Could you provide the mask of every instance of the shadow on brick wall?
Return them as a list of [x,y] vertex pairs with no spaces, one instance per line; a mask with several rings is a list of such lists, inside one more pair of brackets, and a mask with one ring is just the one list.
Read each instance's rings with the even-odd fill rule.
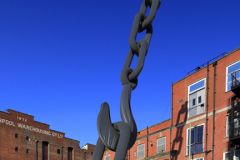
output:
[[174,140],[173,138],[172,149],[170,150],[174,151],[172,150],[177,150],[177,153],[172,158],[172,160],[182,159],[179,156],[180,153],[182,149],[183,141],[183,131],[185,124],[186,120],[187,122],[188,109],[187,107],[188,101],[184,101],[186,102],[182,105],[180,111],[179,109],[176,125],[177,125],[181,124],[179,122],[181,117],[184,116],[184,121],[182,123],[184,124],[180,127],[176,128],[177,129],[176,134]]

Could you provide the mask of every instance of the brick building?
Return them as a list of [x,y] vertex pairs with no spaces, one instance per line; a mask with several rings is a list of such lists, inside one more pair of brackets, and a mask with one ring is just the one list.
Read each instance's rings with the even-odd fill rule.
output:
[[95,146],[90,144],[87,144],[81,148],[79,146],[79,141],[71,139],[65,137],[65,133],[49,129],[49,125],[39,122],[35,121],[33,116],[22,113],[9,109],[8,112],[0,112],[0,160],[91,160]]
[[[240,149],[239,145],[240,135],[240,109],[238,99],[240,92],[240,83],[236,80],[240,80],[240,47],[239,47],[229,52],[222,54],[191,71],[182,79],[172,84],[172,112],[171,119],[159,123],[139,131],[135,145],[128,152],[126,158],[132,160],[142,159],[153,160],[186,160],[190,159],[195,160],[238,160],[240,157]],[[103,160],[114,160],[114,152],[106,150],[104,154]]]

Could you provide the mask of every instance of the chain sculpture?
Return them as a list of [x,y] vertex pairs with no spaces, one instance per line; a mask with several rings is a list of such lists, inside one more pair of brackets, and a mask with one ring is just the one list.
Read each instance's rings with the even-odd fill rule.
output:
[[[144,0],[141,6],[140,11],[136,14],[131,31],[129,39],[130,49],[121,72],[120,79],[123,86],[120,102],[120,109],[121,117],[122,121],[118,122],[112,124],[110,117],[109,105],[105,101],[102,105],[97,119],[97,128],[99,136],[93,156],[93,160],[102,160],[103,155],[105,147],[111,150],[116,152],[114,160],[124,160],[126,156],[127,150],[131,148],[134,144],[136,140],[137,134],[137,127],[131,111],[130,100],[131,96],[131,92],[135,89],[138,83],[138,79],[137,78],[141,72],[149,46],[153,31],[151,23],[152,23],[155,17],[156,13],[160,6],[161,0]],[[130,68],[134,54],[136,54],[138,57],[137,65],[135,69]],[[142,39],[136,42],[137,33],[143,32],[145,29],[146,31],[145,39]],[[145,15],[147,7],[150,7],[150,11],[148,16]]]

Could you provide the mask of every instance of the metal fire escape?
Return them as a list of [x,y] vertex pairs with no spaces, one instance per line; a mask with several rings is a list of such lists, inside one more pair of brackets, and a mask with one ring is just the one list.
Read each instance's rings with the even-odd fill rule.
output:
[[230,160],[234,160],[234,151],[238,150],[240,146],[240,123],[239,125],[240,119],[240,101],[239,103],[240,95],[240,83],[237,79],[237,77],[236,72],[231,75],[232,77],[231,90],[235,95],[232,97],[231,102],[231,108],[229,111],[230,115],[230,133],[229,137],[230,151]]

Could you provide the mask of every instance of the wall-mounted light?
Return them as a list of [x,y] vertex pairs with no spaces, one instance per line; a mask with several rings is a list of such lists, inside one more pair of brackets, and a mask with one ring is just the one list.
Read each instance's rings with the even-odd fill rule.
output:
[[152,140],[151,142],[150,140],[150,145],[153,146]]

